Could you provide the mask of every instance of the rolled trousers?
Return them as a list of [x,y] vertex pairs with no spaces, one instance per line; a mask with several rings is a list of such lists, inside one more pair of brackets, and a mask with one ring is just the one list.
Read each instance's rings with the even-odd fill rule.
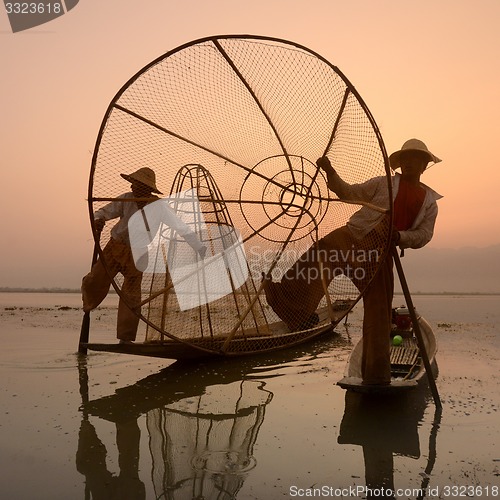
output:
[[[364,317],[363,322],[363,350],[362,367],[363,381],[367,384],[382,384],[390,382],[390,345],[391,317],[394,282],[391,254],[382,255],[382,244],[388,233],[385,221],[361,240],[356,240],[346,226],[334,230],[303,254],[293,266],[289,269],[278,283],[267,281],[263,284],[268,303],[292,331],[299,329],[314,313],[325,293],[325,288],[336,275],[343,274],[350,278],[359,290],[363,290]],[[382,243],[378,249],[377,242]]]
[[131,250],[129,245],[111,238],[103,250],[104,265],[99,258],[90,271],[82,280],[82,288],[83,310],[87,312],[98,307],[107,295],[109,291],[112,279],[120,272],[124,278],[119,301],[117,320],[117,339],[133,341],[136,339],[139,317],[135,311],[140,312],[142,272],[138,271],[134,262]]

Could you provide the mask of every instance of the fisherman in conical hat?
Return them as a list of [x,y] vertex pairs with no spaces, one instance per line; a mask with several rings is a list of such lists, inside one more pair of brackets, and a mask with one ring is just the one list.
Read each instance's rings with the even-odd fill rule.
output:
[[427,244],[432,238],[438,210],[436,201],[443,197],[421,182],[420,178],[431,162],[435,164],[442,161],[438,157],[431,153],[423,142],[417,139],[410,139],[404,143],[401,149],[391,154],[389,158],[390,165],[393,170],[401,169],[401,174],[396,174],[393,181],[394,212],[393,235],[396,243],[402,248],[420,248]]
[[[391,326],[394,283],[391,253],[382,259],[382,250],[390,234],[395,244],[402,248],[421,248],[431,240],[438,211],[436,201],[442,196],[420,182],[420,178],[430,162],[436,163],[442,161],[431,152],[423,142],[417,139],[410,139],[404,143],[401,149],[391,154],[389,158],[392,170],[401,169],[393,178],[393,228],[389,223],[390,219],[387,215],[365,205],[352,215],[346,225],[335,230],[322,238],[299,258],[297,262],[285,273],[280,282],[265,281],[263,285],[268,303],[274,311],[287,325],[291,331],[307,329],[320,322],[316,310],[325,293],[325,289],[334,277],[340,274],[346,275],[360,290],[364,290],[363,353],[362,365],[363,383],[369,385],[386,385],[391,381],[389,339]],[[328,187],[338,195],[341,200],[352,201],[363,201],[379,207],[386,207],[390,201],[386,177],[377,177],[360,184],[348,184],[336,172],[327,156],[318,159],[317,164],[326,174]]]
[[[147,254],[145,262],[135,261],[130,244],[128,224],[131,217],[137,212],[149,204],[159,200],[158,196],[152,193],[162,194],[156,185],[156,178],[155,173],[150,167],[143,167],[129,174],[119,174],[131,184],[131,190],[119,196],[113,201],[98,210],[94,214],[94,227],[96,232],[100,234],[107,221],[118,218],[118,221],[111,230],[111,236],[109,241],[103,249],[103,263],[100,258],[93,266],[90,273],[83,278],[82,283],[83,312],[88,312],[99,306],[109,292],[111,281],[119,272],[124,278],[118,307],[117,328],[117,337],[121,343],[132,343],[136,338],[139,320],[138,312],[140,308],[142,275],[147,266]],[[170,210],[164,223],[175,228],[200,256],[204,256],[206,248],[186,224],[177,217],[174,212]]]

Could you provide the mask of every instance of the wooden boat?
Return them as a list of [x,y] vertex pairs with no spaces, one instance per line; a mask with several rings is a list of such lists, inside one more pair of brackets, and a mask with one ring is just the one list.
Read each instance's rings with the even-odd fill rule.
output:
[[[290,333],[273,312],[261,281],[281,278],[295,261],[326,235],[345,224],[345,214],[364,206],[389,218],[393,207],[389,196],[393,178],[379,129],[357,91],[335,65],[305,47],[280,39],[247,35],[224,35],[195,40],[169,51],[143,67],[118,90],[104,115],[94,149],[88,187],[88,205],[95,246],[93,265],[99,255],[117,294],[148,326],[145,343],[126,345],[89,343],[89,314],[84,315],[78,351],[83,354],[87,349],[180,359],[187,357],[236,356],[272,351],[302,343],[329,331],[344,318],[368,285],[368,280],[359,280],[358,287],[347,276],[328,276],[324,261],[319,260],[329,317],[310,329],[311,315],[306,320],[305,331]],[[125,279],[107,266],[102,253],[111,240],[112,220],[99,232],[93,215],[107,203],[138,204],[142,207],[127,220],[132,255],[141,272],[141,304],[125,288]],[[388,197],[377,206],[368,200],[340,199],[332,194],[325,175],[315,162],[319,155],[334,156],[349,168],[349,182],[362,183],[374,178],[384,179]],[[128,182],[132,174],[122,174],[121,166],[140,162],[145,157],[156,179],[150,186],[162,198],[125,196],[121,178]],[[378,252],[387,253],[391,244],[388,233],[384,242],[377,233],[371,245],[378,256],[369,265],[371,274],[381,265]],[[346,262],[359,257],[349,248],[340,258]],[[278,60],[286,71],[261,71],[264,66],[275,68]],[[237,133],[252,123],[252,133]],[[344,206],[346,211],[329,208]]]
[[[400,392],[417,387],[418,383],[424,376],[426,371],[412,327],[404,330],[394,329],[391,336],[400,335],[404,338],[401,345],[397,346],[391,344],[390,349],[392,379],[389,385],[362,385],[361,365],[363,345],[362,338],[355,346],[349,358],[343,378],[337,384],[344,389],[358,392],[379,394]],[[435,357],[437,350],[437,342],[432,328],[424,318],[419,316],[418,320],[422,337],[431,366],[436,367]]]
[[[285,324],[281,322],[273,323],[271,334],[264,335],[248,330],[245,335],[239,334],[233,337],[230,343],[226,345],[227,336],[221,335],[209,337],[188,338],[184,341],[167,338],[161,341],[137,342],[129,344],[109,343],[84,343],[83,346],[89,350],[146,356],[178,360],[188,360],[208,358],[246,356],[286,349],[311,341],[320,337],[335,334],[334,325],[325,309],[319,312],[320,321],[315,327],[305,330],[294,332],[289,332]],[[339,318],[344,317],[340,313]]]

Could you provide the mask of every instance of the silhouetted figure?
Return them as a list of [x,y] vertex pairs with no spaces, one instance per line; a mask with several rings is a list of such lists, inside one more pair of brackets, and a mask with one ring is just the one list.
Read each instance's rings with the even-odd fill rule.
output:
[[401,248],[421,248],[431,240],[438,211],[436,201],[442,197],[433,190],[420,182],[420,177],[431,161],[435,163],[441,160],[431,153],[421,140],[411,139],[389,157],[392,169],[401,168],[402,173],[394,175],[392,184],[394,212],[393,229],[387,215],[373,208],[369,204],[383,209],[389,207],[389,191],[386,177],[377,177],[360,184],[348,184],[337,174],[328,157],[318,159],[317,164],[326,174],[329,189],[335,192],[341,200],[366,202],[361,209],[354,213],[346,225],[333,231],[321,239],[300,257],[277,284],[267,279],[264,283],[264,290],[269,304],[275,312],[288,326],[291,331],[303,329],[314,325],[319,319],[315,311],[325,294],[325,289],[336,275],[345,274],[360,290],[364,289],[363,352],[362,367],[363,383],[371,385],[386,385],[391,381],[389,340],[391,327],[394,282],[392,257],[390,252],[384,255],[382,251],[392,230],[393,242]]
[[[112,229],[110,239],[103,250],[103,262],[100,258],[94,265],[90,273],[83,278],[82,287],[83,311],[88,312],[96,308],[108,294],[112,279],[120,272],[124,278],[118,307],[117,326],[117,337],[121,343],[130,343],[136,339],[141,299],[141,285],[143,272],[148,266],[147,241],[140,256],[133,255],[129,234],[129,221],[136,212],[142,211],[144,222],[149,232],[148,219],[143,209],[147,205],[160,199],[152,193],[162,194],[156,186],[155,172],[146,166],[130,174],[120,174],[123,178],[131,183],[131,191],[127,192],[94,213],[94,225],[99,234],[107,221],[118,218],[119,220]],[[165,224],[175,229],[195,251],[204,256],[206,248],[187,225],[164,203],[160,209]],[[151,238],[155,237],[157,228],[156,226],[151,233]]]

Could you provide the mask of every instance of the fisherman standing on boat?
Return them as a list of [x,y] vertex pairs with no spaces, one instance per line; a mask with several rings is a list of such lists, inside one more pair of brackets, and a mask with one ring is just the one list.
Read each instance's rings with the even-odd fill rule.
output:
[[[94,226],[99,236],[105,225],[106,221],[118,218],[120,219],[112,229],[110,239],[103,250],[103,262],[99,258],[89,273],[82,279],[82,296],[84,312],[88,312],[98,307],[107,295],[109,291],[112,279],[120,272],[124,278],[119,300],[117,322],[117,337],[121,343],[132,343],[136,338],[139,320],[138,312],[140,308],[142,275],[148,264],[146,253],[135,262],[130,243],[128,223],[133,214],[141,210],[147,205],[160,199],[152,193],[162,194],[156,186],[156,177],[154,171],[146,166],[130,174],[120,174],[124,179],[131,183],[131,191],[127,192],[94,213]],[[201,257],[205,254],[206,248],[186,224],[177,217],[173,211],[169,210],[167,219],[165,223],[176,230]],[[168,209],[164,206],[164,213]]]
[[[268,303],[292,331],[312,327],[320,320],[315,311],[324,295],[325,287],[340,271],[349,277],[360,290],[366,288],[363,295],[364,312],[363,329],[363,356],[362,363],[363,385],[387,385],[391,381],[389,337],[390,339],[394,282],[392,257],[389,252],[381,261],[384,244],[391,232],[388,216],[364,205],[350,219],[346,225],[331,232],[303,254],[285,274],[279,284],[266,279],[264,289]],[[393,196],[394,216],[392,232],[393,243],[403,248],[421,248],[431,240],[438,210],[436,201],[442,197],[433,190],[420,182],[420,177],[430,162],[442,161],[431,153],[423,142],[417,139],[410,139],[404,143],[401,149],[389,155],[390,165],[393,170],[401,168],[401,174],[397,173],[393,178]],[[377,177],[360,184],[351,185],[342,180],[326,156],[318,159],[317,164],[326,174],[328,187],[342,199],[350,201],[364,201],[380,207],[388,206],[388,190],[386,177]]]

